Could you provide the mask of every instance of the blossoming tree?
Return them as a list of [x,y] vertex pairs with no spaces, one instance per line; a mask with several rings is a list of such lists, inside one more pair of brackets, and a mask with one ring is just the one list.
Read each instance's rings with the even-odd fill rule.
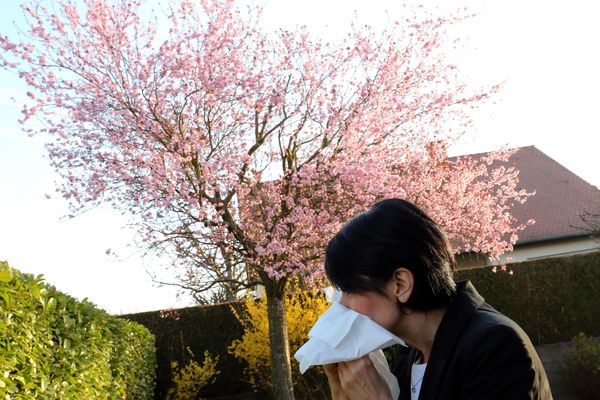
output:
[[293,398],[283,301],[288,280],[297,275],[310,285],[323,277],[323,252],[326,242],[346,220],[381,198],[393,196],[413,200],[439,221],[458,245],[457,251],[474,251],[496,256],[510,249],[520,228],[509,213],[511,205],[528,197],[517,185],[517,170],[502,165],[509,153],[503,152],[476,159],[464,157],[449,162],[444,148],[462,135],[470,125],[466,111],[497,88],[471,88],[459,79],[456,68],[448,63],[444,45],[446,19],[414,15],[381,32],[353,26],[345,40],[334,45],[312,38],[305,29],[267,33],[260,29],[259,9],[242,9],[229,0],[178,1],[163,17],[143,17],[142,0],[45,0],[23,6],[31,25],[20,39],[0,36],[0,64],[17,72],[30,88],[30,102],[23,107],[23,122],[35,116],[44,122],[41,132],[51,135],[48,150],[53,165],[64,179],[59,189],[75,209],[104,202],[135,216],[140,236],[150,249],[171,254],[191,278],[203,270],[210,281],[246,284],[253,280],[264,286],[267,298],[274,386],[278,400]]

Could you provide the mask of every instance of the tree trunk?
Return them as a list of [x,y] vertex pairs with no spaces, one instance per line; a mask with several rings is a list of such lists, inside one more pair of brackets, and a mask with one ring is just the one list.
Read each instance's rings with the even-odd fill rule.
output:
[[271,355],[272,377],[274,397],[275,400],[294,400],[293,385],[291,373],[291,365],[284,299],[285,291],[284,289],[285,283],[281,281],[276,282],[269,279],[265,284],[265,288],[267,300],[267,306]]

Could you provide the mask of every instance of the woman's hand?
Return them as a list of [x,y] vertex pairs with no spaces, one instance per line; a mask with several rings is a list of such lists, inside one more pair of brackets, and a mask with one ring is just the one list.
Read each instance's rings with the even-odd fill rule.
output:
[[332,400],[350,400],[343,391],[340,380],[338,370],[338,363],[332,364],[323,365],[324,370],[328,379],[329,384],[331,391],[332,396]]
[[332,396],[334,400],[393,400],[388,385],[377,371],[368,355],[366,355],[361,358],[356,360],[323,366],[329,381],[332,392]]

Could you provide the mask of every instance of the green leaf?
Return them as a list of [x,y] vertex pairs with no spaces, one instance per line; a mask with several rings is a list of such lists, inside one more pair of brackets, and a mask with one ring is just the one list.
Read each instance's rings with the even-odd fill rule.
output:
[[8,293],[0,293],[0,297],[4,300],[5,303],[7,308],[10,308],[10,295],[9,297]]
[[10,270],[0,270],[0,282],[10,282],[12,279]]
[[53,312],[56,308],[57,303],[55,298],[53,297],[49,299],[46,305],[46,307],[45,312],[49,313]]

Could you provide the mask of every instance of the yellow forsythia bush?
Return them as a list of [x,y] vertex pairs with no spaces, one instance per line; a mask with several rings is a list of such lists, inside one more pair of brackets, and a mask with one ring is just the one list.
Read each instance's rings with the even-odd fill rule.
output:
[[180,367],[176,361],[171,362],[171,367],[173,370],[173,385],[169,390],[167,394],[167,400],[197,400],[201,389],[214,381],[219,373],[216,367],[218,362],[218,357],[213,357],[207,352],[204,353],[204,360],[201,366],[195,359],[194,355],[188,347],[188,351],[192,358],[184,367]]
[[[238,358],[245,360],[248,365],[244,372],[246,378],[256,391],[272,391],[270,349],[266,297],[258,300],[248,297],[245,302],[246,312],[242,314],[232,308],[232,311],[244,328],[244,333],[241,339],[233,341],[229,348],[229,352]],[[318,318],[330,305],[323,295],[297,291],[285,299],[286,315],[291,356],[308,340],[308,333]],[[324,398],[323,394],[329,392],[325,375],[321,368],[311,368],[304,375],[300,374],[298,362],[292,356],[292,374],[294,385],[294,389],[298,398],[309,399]]]

